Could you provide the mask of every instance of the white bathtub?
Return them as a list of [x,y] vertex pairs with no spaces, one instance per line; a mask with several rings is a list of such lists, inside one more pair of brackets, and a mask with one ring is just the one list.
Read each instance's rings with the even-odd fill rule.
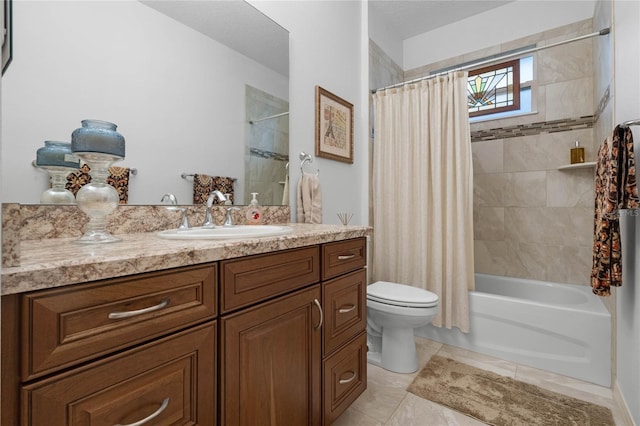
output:
[[611,358],[611,316],[598,296],[593,294],[590,287],[480,274],[476,274],[475,282],[476,290],[470,293],[470,319],[471,333],[463,334],[456,328],[451,330],[429,326],[417,330],[416,334],[430,339],[494,356],[503,359],[606,386],[610,386]]

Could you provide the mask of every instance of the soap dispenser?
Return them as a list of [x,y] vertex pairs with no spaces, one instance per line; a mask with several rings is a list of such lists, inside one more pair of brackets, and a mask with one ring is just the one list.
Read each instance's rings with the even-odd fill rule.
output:
[[262,210],[258,202],[257,197],[258,193],[251,193],[252,199],[248,207],[246,215],[246,224],[251,225],[256,225],[262,223]]
[[570,159],[571,163],[571,164],[584,163],[585,161],[585,152],[584,147],[580,147],[580,143],[577,139],[575,142],[575,147],[571,149]]

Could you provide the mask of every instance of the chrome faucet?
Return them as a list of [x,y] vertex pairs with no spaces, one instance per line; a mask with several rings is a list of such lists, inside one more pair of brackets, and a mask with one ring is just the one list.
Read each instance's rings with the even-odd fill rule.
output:
[[161,202],[164,202],[168,200],[171,204],[171,206],[166,208],[172,211],[180,211],[182,214],[181,221],[178,229],[189,229],[191,226],[188,219],[187,213],[187,209],[183,207],[177,207],[178,203],[177,199],[175,195],[171,193],[167,193],[162,196]]
[[217,197],[219,201],[223,202],[228,201],[226,197],[222,192],[218,190],[213,190],[209,195],[207,200],[205,220],[202,227],[207,228],[215,228],[215,223],[212,216],[212,208],[214,199]]

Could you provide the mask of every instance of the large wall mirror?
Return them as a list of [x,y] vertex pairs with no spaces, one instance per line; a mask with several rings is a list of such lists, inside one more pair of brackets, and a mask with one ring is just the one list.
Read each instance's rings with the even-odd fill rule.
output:
[[42,192],[48,188],[48,173],[31,166],[38,148],[48,140],[69,142],[72,131],[80,126],[83,119],[96,119],[113,122],[126,140],[126,158],[115,165],[137,169],[129,180],[129,204],[159,204],[164,193],[175,193],[180,204],[191,204],[193,195],[191,174],[231,177],[235,179],[235,204],[245,204],[253,191],[260,193],[259,200],[264,205],[281,204],[288,157],[289,36],[288,32],[245,1],[126,0],[121,1],[42,1],[14,2],[13,19],[14,56],[12,65],[2,78],[2,168],[3,202],[38,203]]

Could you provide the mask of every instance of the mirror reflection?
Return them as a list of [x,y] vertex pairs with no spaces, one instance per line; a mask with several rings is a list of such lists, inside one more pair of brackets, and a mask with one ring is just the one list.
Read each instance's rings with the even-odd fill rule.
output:
[[245,1],[126,1],[14,2],[14,38],[21,41],[14,51],[15,60],[2,78],[2,183],[5,202],[37,203],[49,184],[49,174],[32,166],[37,150],[47,141],[70,141],[71,134],[85,118],[113,122],[126,141],[125,159],[113,165],[136,169],[137,173],[129,177],[128,204],[159,204],[163,193],[174,193],[181,205],[193,203],[193,179],[188,175],[201,174],[234,178],[234,203],[243,204],[257,191],[261,205],[282,204],[288,154],[288,33]]

